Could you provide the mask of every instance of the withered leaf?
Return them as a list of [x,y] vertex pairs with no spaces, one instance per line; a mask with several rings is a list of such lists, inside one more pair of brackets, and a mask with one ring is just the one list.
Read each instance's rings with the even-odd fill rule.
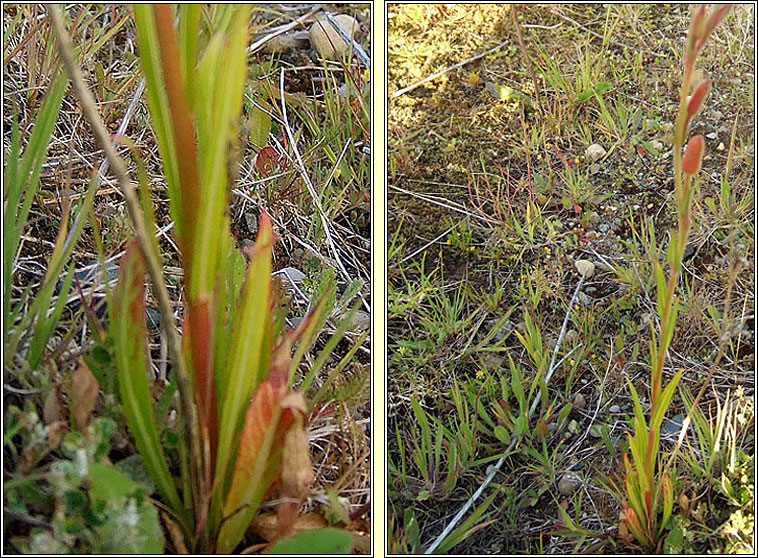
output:
[[85,432],[93,411],[97,403],[99,389],[99,385],[96,379],[82,358],[78,366],[72,377],[69,389],[69,405],[74,425],[80,432]]

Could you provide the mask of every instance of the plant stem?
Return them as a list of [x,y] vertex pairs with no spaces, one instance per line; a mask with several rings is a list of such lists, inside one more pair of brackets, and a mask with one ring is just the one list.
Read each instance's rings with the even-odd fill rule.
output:
[[192,465],[195,470],[193,476],[198,484],[196,497],[206,492],[201,473],[203,469],[197,412],[193,401],[190,381],[182,356],[180,339],[175,324],[170,299],[163,277],[159,256],[153,252],[149,233],[146,228],[139,201],[135,193],[135,187],[128,175],[125,164],[116,151],[110,140],[108,132],[97,111],[95,101],[85,82],[80,69],[74,59],[71,40],[65,29],[60,5],[50,5],[47,9],[55,31],[62,60],[68,71],[71,82],[84,114],[92,129],[95,137],[106,157],[123,193],[129,215],[134,227],[136,238],[146,264],[147,270],[152,283],[167,337],[168,346],[175,369],[183,410],[185,436],[189,437],[189,442],[192,454]]

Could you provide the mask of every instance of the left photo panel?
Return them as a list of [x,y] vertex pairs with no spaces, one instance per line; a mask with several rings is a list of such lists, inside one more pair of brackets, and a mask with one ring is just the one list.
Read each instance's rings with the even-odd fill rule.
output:
[[371,376],[372,264],[372,5],[358,4],[3,5],[3,415],[3,552],[45,554],[372,554],[372,380]]

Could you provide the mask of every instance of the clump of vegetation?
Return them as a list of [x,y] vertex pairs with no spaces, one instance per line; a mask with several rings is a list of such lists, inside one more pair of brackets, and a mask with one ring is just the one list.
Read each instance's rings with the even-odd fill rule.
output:
[[[232,188],[248,138],[241,132],[246,95],[254,102],[281,100],[282,129],[295,157],[292,165],[272,131],[273,105],[249,111],[254,167],[259,182],[308,181],[308,193],[292,201],[294,212],[307,208],[320,215],[305,242],[317,247],[353,228],[343,222],[340,233],[330,232],[343,209],[339,200],[328,206],[318,197],[345,180],[334,178],[339,170],[351,177],[341,194],[367,186],[368,166],[350,148],[368,127],[367,90],[359,79],[340,96],[336,82],[324,80],[328,110],[299,98],[298,119],[307,117],[311,130],[294,136],[282,69],[277,90],[265,79],[251,89],[248,55],[252,6],[134,6],[137,46],[167,197],[157,203],[140,147],[130,137],[110,135],[80,69],[83,49],[72,46],[65,13],[56,6],[48,10],[54,33],[46,47],[57,46],[66,72],[51,64],[56,76],[23,156],[19,157],[22,134],[15,120],[10,152],[15,160],[4,169],[8,185],[6,267],[11,277],[31,208],[35,202],[46,151],[69,79],[86,119],[115,176],[132,228],[117,266],[106,261],[105,252],[123,247],[105,242],[92,209],[98,185],[95,172],[68,236],[69,196],[67,185],[62,225],[44,281],[16,300],[8,280],[3,294],[14,310],[4,321],[6,357],[18,395],[36,395],[40,376],[61,356],[48,350],[75,283],[82,303],[77,318],[85,314],[95,338],[86,340],[71,381],[46,384],[42,422],[33,399],[9,408],[5,446],[17,468],[9,474],[5,497],[18,524],[32,527],[27,536],[14,533],[14,548],[29,552],[160,553],[169,542],[176,552],[233,552],[254,531],[262,542],[249,549],[288,553],[344,553],[356,548],[365,502],[353,508],[333,487],[324,508],[304,522],[298,512],[311,491],[314,474],[307,431],[311,418],[336,419],[342,424],[327,430],[326,438],[355,427],[349,408],[366,405],[366,373],[357,355],[368,339],[368,326],[356,327],[357,307],[365,301],[362,265],[358,258],[339,266],[344,287],[338,300],[335,270],[326,270],[302,294],[309,310],[292,325],[289,302],[272,274],[276,240],[272,216],[283,216],[273,192],[260,188],[256,201],[256,242],[240,243],[233,233]],[[106,305],[96,312],[84,294],[94,275],[75,272],[72,253],[88,223],[104,283]],[[182,335],[178,333],[170,293],[176,282],[166,278],[158,216],[168,217],[174,235],[165,238],[182,268]],[[331,173],[325,172],[314,151],[307,154],[315,172],[329,177],[318,192],[311,183],[297,142],[324,132],[318,142],[346,141],[338,158],[329,146]],[[154,377],[150,329],[160,327],[163,369]],[[369,464],[365,450],[335,468],[343,475]],[[292,266],[284,271],[294,289],[306,277]],[[340,65],[350,80],[361,74],[345,56]],[[159,311],[147,309],[146,274]],[[323,330],[329,330],[318,355],[310,355]],[[119,156],[113,143],[128,146],[131,160]],[[365,433],[352,431],[352,441],[361,447]],[[15,23],[30,15],[27,9],[17,9]],[[262,512],[276,496],[275,513]],[[128,11],[115,29],[133,20]]]
[[[752,8],[735,7],[698,47],[697,63],[680,98],[682,62],[668,53],[682,48],[680,35],[697,13],[686,6],[445,6],[393,6],[389,22],[389,220],[393,235],[388,249],[389,425],[389,548],[397,552],[544,553],[641,551],[724,552],[751,548],[753,474],[740,475],[740,463],[753,463],[754,441],[749,425],[754,394],[751,387],[754,352],[753,293],[753,222],[754,141],[745,116],[754,114],[743,68],[752,68]],[[634,500],[652,538],[637,539],[625,518],[635,496],[644,493],[638,466],[653,467],[651,499]],[[577,292],[577,264],[590,259],[596,267]],[[675,128],[680,102],[691,94],[689,110]],[[557,352],[555,374],[546,382],[552,353]],[[654,385],[656,394],[653,426],[648,412]],[[707,143],[698,173],[699,138]],[[678,299],[677,321],[665,306]],[[671,288],[672,262],[679,266]],[[651,322],[654,358],[649,356]]]

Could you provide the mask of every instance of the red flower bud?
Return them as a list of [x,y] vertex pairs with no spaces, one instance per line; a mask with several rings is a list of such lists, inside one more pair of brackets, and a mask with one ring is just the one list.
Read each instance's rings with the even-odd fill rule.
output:
[[705,5],[701,5],[697,12],[693,17],[688,36],[687,53],[691,52],[694,50],[697,43],[702,34],[705,11]]
[[689,97],[687,109],[688,117],[691,118],[697,114],[702,107],[704,100],[710,92],[712,80],[708,79],[704,79],[697,87],[694,93]]
[[703,157],[705,144],[705,138],[701,135],[696,135],[690,139],[686,148],[682,161],[682,169],[685,174],[692,175],[696,174],[700,169]]
[[711,14],[702,31],[697,41],[696,48],[699,51],[703,46],[707,38],[723,19],[731,8],[731,5],[727,4],[718,9]]

